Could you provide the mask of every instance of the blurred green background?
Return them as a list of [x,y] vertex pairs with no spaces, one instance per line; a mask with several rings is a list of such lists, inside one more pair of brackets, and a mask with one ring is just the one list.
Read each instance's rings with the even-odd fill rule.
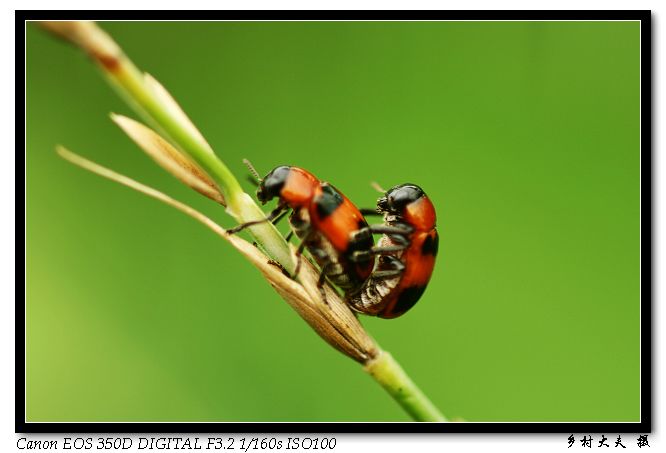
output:
[[[298,165],[335,184],[361,207],[373,206],[377,196],[368,183],[418,182],[436,203],[441,238],[439,259],[432,281],[416,308],[396,320],[362,319],[382,346],[391,352],[444,413],[471,421],[639,421],[639,23],[633,22],[207,23],[102,23],[135,62],[167,87],[249,191],[241,158],[248,157],[262,174],[280,164]],[[234,223],[219,207],[183,186],[151,162],[107,117],[111,111],[136,117],[105,82],[87,57],[31,24],[27,28],[27,421],[401,421],[409,418],[359,366],[322,342],[260,277],[257,271],[214,234],[171,208],[66,163],[53,152],[56,143],[182,199],[229,227]]]

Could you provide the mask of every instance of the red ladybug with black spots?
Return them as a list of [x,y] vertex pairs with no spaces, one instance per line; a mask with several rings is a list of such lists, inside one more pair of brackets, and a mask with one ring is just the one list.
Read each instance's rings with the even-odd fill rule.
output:
[[[357,289],[366,281],[372,272],[374,264],[374,256],[369,253],[357,253],[371,250],[374,244],[370,228],[360,211],[353,203],[331,184],[321,181],[309,172],[301,168],[292,166],[278,166],[267,174],[264,178],[260,178],[252,166],[246,162],[253,173],[259,180],[257,198],[263,205],[276,197],[279,205],[263,220],[278,223],[291,209],[292,213],[289,219],[292,229],[302,241],[297,250],[298,260],[296,275],[300,265],[300,256],[306,247],[321,268],[321,277],[317,285],[322,288],[326,277],[345,291]],[[244,223],[228,232],[233,233],[251,225],[262,221]]]
[[384,225],[374,225],[369,228],[372,232],[383,234],[374,250],[383,250],[377,260],[376,266],[372,274],[359,290],[347,293],[347,300],[350,306],[359,312],[384,318],[394,318],[400,316],[413,307],[423,294],[432,274],[438,249],[439,238],[436,228],[436,215],[434,206],[423,190],[415,184],[401,184],[390,189],[378,201],[376,210],[363,210],[364,215],[384,215]]

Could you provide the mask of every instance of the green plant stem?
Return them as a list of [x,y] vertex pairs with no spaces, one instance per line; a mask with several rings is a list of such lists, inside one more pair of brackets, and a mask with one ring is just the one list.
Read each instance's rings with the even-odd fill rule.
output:
[[[228,212],[240,223],[265,219],[265,214],[243,190],[237,180],[224,163],[216,155],[207,142],[192,134],[185,124],[167,108],[147,83],[145,75],[122,53],[111,67],[99,64],[107,78],[129,104],[158,127],[174,144],[188,155],[213,178],[225,197]],[[268,221],[248,228],[253,237],[270,257],[283,265],[288,272],[295,271],[295,264],[285,240],[276,228]]]
[[414,420],[428,422],[446,422],[446,419],[437,408],[417,386],[410,378],[395,359],[387,351],[380,351],[376,358],[368,362],[365,366],[365,370],[401,405],[406,412],[412,416]]

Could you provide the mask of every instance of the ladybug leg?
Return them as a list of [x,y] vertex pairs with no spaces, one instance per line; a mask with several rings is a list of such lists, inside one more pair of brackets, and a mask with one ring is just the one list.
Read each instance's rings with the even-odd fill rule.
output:
[[276,217],[271,221],[273,225],[275,225],[280,221],[288,214],[289,210],[287,209],[285,209]]
[[325,292],[324,285],[326,281],[326,277],[330,271],[333,264],[329,262],[323,265],[317,284],[317,287],[319,290],[323,301],[327,306],[328,304]]
[[250,226],[267,222],[273,222],[274,220],[279,221],[282,217],[281,215],[286,206],[278,205],[274,210],[270,212],[268,216],[264,219],[260,220],[247,222],[239,225],[233,228],[226,230],[228,235],[235,234],[244,229]]
[[389,225],[379,224],[377,225],[371,225],[367,228],[374,234],[405,235],[412,233],[414,229],[410,226],[405,224],[393,225]]
[[[335,269],[335,263],[331,262],[324,249],[310,245],[309,250],[310,253],[320,265],[320,274],[317,283],[317,287],[325,304],[328,305],[324,287],[326,281],[326,277],[330,276]],[[306,234],[307,235],[314,233],[314,229],[310,229]],[[302,245],[309,237],[305,236]],[[300,265],[300,258],[297,266]]]
[[295,253],[297,261],[296,267],[293,275],[291,279],[296,279],[300,271],[302,255],[307,243],[315,229],[309,228],[303,237],[301,242],[298,247]]
[[409,244],[408,235],[413,232],[413,228],[410,226],[405,224],[391,225],[379,224],[377,225],[371,225],[357,230],[353,235],[353,240],[357,240],[369,234],[385,234],[390,235],[393,242],[402,244],[403,243]]
[[382,216],[383,214],[379,212],[375,209],[361,209],[359,210],[363,216]]
[[305,246],[305,241],[302,241],[299,245],[295,253],[297,261],[296,267],[292,276],[293,277],[291,278],[295,280],[299,273],[301,265],[301,259]]
[[384,256],[380,258],[379,268],[382,270],[374,271],[372,275],[372,279],[387,279],[396,277],[401,275],[405,271],[405,266],[403,262],[399,259],[395,257],[391,256]]
[[[289,209],[285,209],[282,213],[272,220],[273,225],[275,225],[280,221],[289,213]],[[285,237],[285,242],[289,242],[295,232],[292,229]]]
[[351,255],[350,260],[354,262],[362,261],[370,259],[374,256],[379,255],[385,255],[405,250],[410,245],[410,241],[405,236],[395,234],[390,236],[392,245],[380,246],[374,246],[369,249],[371,250],[360,250],[356,251]]
[[356,251],[349,257],[350,261],[355,262],[367,261],[377,255],[385,255],[405,250],[409,245],[391,245],[393,246],[373,247],[369,250]]

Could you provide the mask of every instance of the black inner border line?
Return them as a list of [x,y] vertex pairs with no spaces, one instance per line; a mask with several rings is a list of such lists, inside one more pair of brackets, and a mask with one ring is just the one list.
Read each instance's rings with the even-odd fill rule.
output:
[[[209,422],[138,423],[110,422],[26,422],[25,400],[25,297],[16,296],[15,383],[15,432],[20,433],[266,433],[561,433],[647,433],[652,432],[653,359],[652,334],[654,328],[653,311],[653,210],[653,151],[652,60],[653,52],[652,13],[648,10],[605,10],[473,11],[469,10],[447,11],[201,11],[83,11],[49,10],[37,11],[15,10],[16,126],[16,145],[16,197],[23,193],[23,202],[16,205],[25,207],[25,97],[19,94],[25,93],[25,39],[26,21],[48,20],[203,21],[224,20],[329,21],[334,20],[349,21],[364,20],[391,21],[439,21],[450,20],[473,21],[641,21],[641,151],[641,177],[641,261],[642,265],[641,280],[642,295],[648,296],[641,304],[641,422],[491,422],[439,423],[395,422]],[[25,211],[16,217],[16,244],[25,241]],[[25,283],[25,250],[16,249],[16,268],[22,270]]]

